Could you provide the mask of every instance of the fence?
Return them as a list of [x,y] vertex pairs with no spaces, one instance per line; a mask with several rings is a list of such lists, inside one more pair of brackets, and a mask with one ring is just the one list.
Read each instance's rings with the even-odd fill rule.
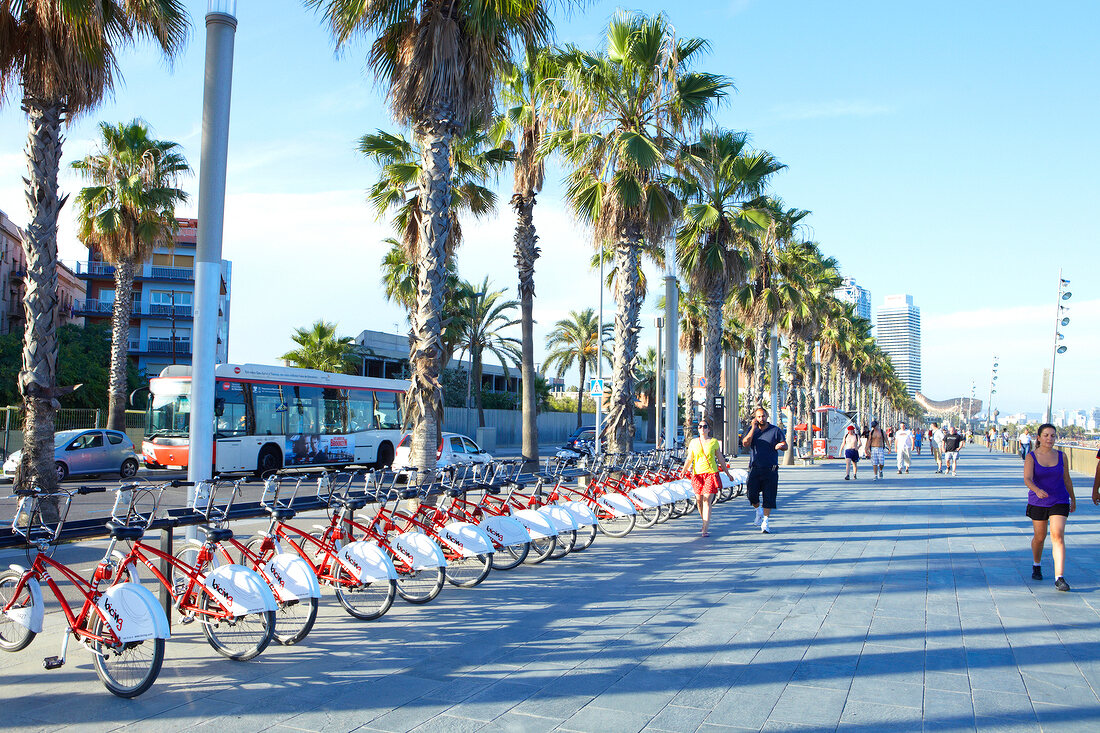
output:
[[[522,410],[484,410],[485,418],[485,427],[496,429],[496,442],[498,446],[513,446],[522,444]],[[577,426],[575,412],[544,412],[538,414],[537,419],[540,445],[549,445],[562,442],[573,433]],[[478,414],[476,409],[446,407],[444,414],[444,430],[476,437],[478,426]],[[635,416],[636,440],[644,440],[646,433],[646,418]],[[590,426],[595,424],[595,414],[584,413],[582,417],[582,425]]]
[[[104,427],[107,419],[107,410],[95,409],[61,408],[55,413],[55,431]],[[23,422],[24,416],[22,408],[17,406],[0,408],[4,412],[0,417],[0,425],[3,429],[3,442],[0,448],[0,460],[4,459],[13,452],[23,449]],[[130,410],[125,413],[126,432],[136,446],[140,445],[144,422],[144,415],[142,411]]]

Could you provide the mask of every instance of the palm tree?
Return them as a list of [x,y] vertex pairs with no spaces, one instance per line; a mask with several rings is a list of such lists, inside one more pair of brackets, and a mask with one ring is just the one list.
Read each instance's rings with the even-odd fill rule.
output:
[[680,173],[672,179],[673,185],[685,202],[684,221],[677,234],[677,257],[694,290],[700,293],[706,308],[706,327],[704,349],[704,375],[706,379],[704,414],[710,419],[714,436],[723,434],[715,418],[720,374],[723,310],[730,288],[741,284],[752,256],[753,234],[761,230],[766,223],[766,217],[759,209],[761,196],[770,176],[785,167],[767,152],[749,150],[747,134],[716,129],[702,134],[699,141],[685,148],[681,156]]
[[292,339],[299,347],[280,356],[290,366],[336,373],[355,373],[359,367],[354,358],[355,344],[352,337],[339,337],[336,333],[336,324],[319,320],[308,328],[297,328]]
[[99,151],[71,164],[94,185],[83,188],[76,198],[79,236],[84,243],[98,250],[107,261],[114,263],[115,289],[112,318],[112,335],[107,428],[124,431],[127,396],[127,362],[135,266],[150,258],[155,246],[172,246],[178,226],[175,216],[175,205],[187,201],[187,194],[175,185],[178,176],[190,170],[177,143],[152,139],[146,126],[139,119],[126,124],[100,124],[101,141]]
[[411,463],[420,469],[419,479],[430,482],[435,474],[437,441],[442,414],[441,341],[448,243],[451,239],[452,141],[474,121],[491,119],[498,74],[510,63],[515,45],[533,48],[547,42],[552,26],[544,0],[500,2],[441,3],[436,0],[376,0],[352,3],[345,0],[305,0],[306,6],[320,10],[338,48],[361,35],[372,41],[367,64],[387,89],[391,110],[398,123],[411,127],[422,158],[417,183],[420,210],[417,303],[412,323],[413,337],[410,352],[411,382],[407,413],[416,420],[412,436]]
[[30,129],[26,145],[27,171],[25,191],[31,217],[23,238],[28,284],[23,297],[27,320],[18,384],[25,411],[23,459],[16,472],[15,487],[54,489],[57,483],[54,465],[53,434],[57,398],[69,388],[58,389],[56,382],[57,341],[55,312],[57,305],[57,220],[64,201],[59,195],[57,181],[61,155],[63,122],[94,109],[115,82],[117,51],[149,36],[169,59],[181,49],[188,32],[188,15],[181,0],[157,0],[148,2],[39,0],[35,2],[6,0],[0,4],[0,106],[14,87],[20,87]]
[[611,395],[608,419],[609,450],[616,453],[631,449],[633,438],[633,366],[637,351],[639,300],[637,293],[637,260],[642,243],[662,241],[678,214],[679,203],[663,181],[683,137],[700,124],[730,83],[722,76],[688,71],[695,58],[707,48],[705,40],[677,38],[665,15],[618,14],[608,25],[604,53],[587,53],[571,47],[558,56],[559,74],[547,82],[549,98],[560,128],[548,137],[548,147],[562,151],[570,167],[567,185],[569,204],[579,218],[592,226],[596,247],[613,249],[618,274],[614,292],[616,303]]
[[[556,375],[560,378],[576,363],[579,369],[579,381],[576,412],[578,428],[582,426],[582,413],[583,397],[586,390],[586,375],[589,369],[595,370],[601,349],[598,323],[594,309],[589,308],[579,312],[571,310],[569,318],[558,321],[547,337],[546,346],[549,352],[543,363],[544,371],[556,367]],[[610,324],[603,324],[603,337],[607,338],[611,329]],[[604,348],[602,358],[608,360],[608,353]]]
[[534,359],[533,310],[535,262],[541,253],[535,228],[533,214],[537,196],[541,191],[544,182],[545,166],[540,146],[547,123],[542,91],[548,56],[543,52],[528,55],[522,66],[516,65],[504,75],[501,95],[505,110],[495,125],[493,138],[499,145],[506,139],[515,151],[512,207],[517,217],[514,239],[520,309],[522,361],[521,370],[523,422],[522,431],[522,454],[527,464],[538,463],[538,429]]
[[657,399],[656,391],[658,370],[662,367],[657,363],[657,353],[655,348],[649,347],[635,363],[635,381],[636,397],[646,400],[647,423],[646,442],[656,442],[655,423]]
[[508,375],[508,365],[517,363],[520,359],[519,341],[513,337],[502,336],[502,331],[519,323],[510,315],[519,304],[513,300],[501,300],[505,290],[492,290],[487,276],[477,287],[466,282],[465,289],[469,292],[463,300],[459,310],[454,316],[459,334],[457,345],[460,351],[470,354],[475,401],[478,412],[479,427],[485,426],[482,396],[482,369],[484,352],[495,355]]

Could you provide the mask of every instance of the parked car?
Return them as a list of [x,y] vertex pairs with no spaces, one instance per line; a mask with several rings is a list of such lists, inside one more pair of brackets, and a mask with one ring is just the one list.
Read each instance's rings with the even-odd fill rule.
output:
[[[96,429],[82,430],[68,430],[55,433],[54,439],[55,465],[59,482],[71,475],[118,473],[122,478],[130,478],[138,472],[139,464],[132,440],[124,433],[119,431]],[[3,464],[3,473],[6,478],[13,478],[22,455],[22,451],[14,451]]]
[[[562,447],[563,449],[572,450],[576,450],[579,442],[584,442],[590,444],[594,443],[595,439],[595,426],[582,426],[574,431],[566,440]],[[606,435],[602,441],[602,445],[606,447]]]
[[[437,466],[442,467],[464,463],[487,463],[493,460],[492,456],[479,447],[472,439],[467,436],[445,431],[442,435],[442,444],[437,450]],[[395,470],[410,466],[411,435],[406,433],[398,443],[392,465]]]

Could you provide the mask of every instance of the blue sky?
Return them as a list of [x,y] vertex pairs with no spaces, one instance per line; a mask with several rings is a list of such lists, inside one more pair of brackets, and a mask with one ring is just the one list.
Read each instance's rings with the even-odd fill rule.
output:
[[[935,400],[970,394],[971,380],[984,400],[993,353],[1000,355],[1001,375],[995,405],[1004,412],[1041,410],[1040,373],[1049,362],[1058,267],[1073,281],[1067,354],[1059,359],[1055,407],[1100,406],[1100,387],[1090,371],[1100,360],[1100,248],[1091,215],[1100,196],[1100,152],[1093,133],[1100,115],[1100,56],[1092,34],[1100,21],[1100,4],[1083,0],[1040,6],[1010,1],[905,3],[721,0],[679,4],[667,13],[680,35],[709,37],[713,50],[700,67],[730,76],[738,89],[714,115],[717,125],[751,131],[753,142],[789,164],[772,189],[790,205],[812,210],[810,234],[880,302],[887,293],[912,293],[923,312],[923,391]],[[294,0],[239,0],[224,256],[235,261],[230,359],[270,363],[291,346],[289,333],[320,318],[335,320],[343,333],[404,328],[404,316],[379,294],[377,266],[389,228],[366,208],[362,194],[377,173],[353,151],[358,135],[392,128],[381,90],[364,72],[364,45],[336,54],[317,18]],[[169,68],[146,48],[121,54],[122,79],[113,98],[68,129],[64,165],[91,150],[97,121],[148,120],[156,135],[182,143],[193,166],[198,168],[205,2],[190,2],[195,30],[184,55]],[[595,305],[598,282],[585,267],[591,244],[560,202],[560,168],[553,165],[536,214],[544,254],[536,266],[538,337],[571,310]],[[466,224],[459,270],[470,281],[488,275],[498,287],[514,290],[510,211],[505,207],[495,218]],[[26,124],[14,98],[0,110],[0,207],[19,224],[26,220],[20,181]],[[559,40],[593,48],[617,7],[656,13],[669,4],[598,2],[558,23]],[[64,260],[82,257],[68,206],[63,214],[60,248]],[[71,193],[80,181],[66,172],[61,187]],[[499,185],[505,204],[511,179]]]

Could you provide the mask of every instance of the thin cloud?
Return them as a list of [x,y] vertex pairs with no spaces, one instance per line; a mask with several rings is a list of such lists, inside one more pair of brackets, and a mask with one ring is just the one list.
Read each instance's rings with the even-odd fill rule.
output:
[[837,100],[828,102],[780,105],[774,108],[773,114],[777,120],[803,120],[846,117],[870,117],[894,114],[897,110],[896,106],[862,100]]

